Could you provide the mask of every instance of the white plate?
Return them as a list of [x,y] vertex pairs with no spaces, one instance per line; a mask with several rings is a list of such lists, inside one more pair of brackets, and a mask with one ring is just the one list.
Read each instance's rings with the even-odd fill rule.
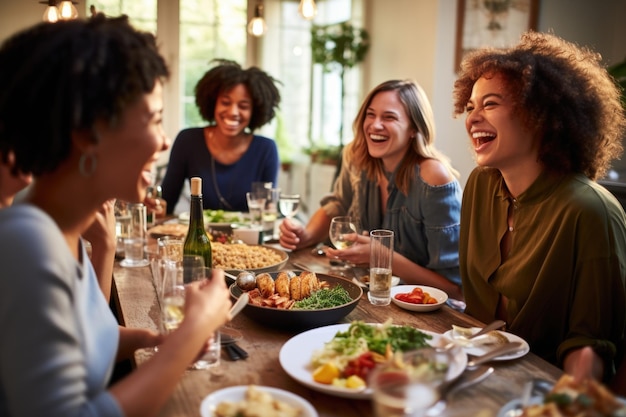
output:
[[[203,399],[200,408],[201,417],[215,417],[214,412],[218,404],[225,401],[238,402],[245,399],[245,395],[249,386],[234,386],[215,391]],[[267,392],[275,399],[301,409],[302,411],[301,417],[318,417],[318,413],[312,405],[303,398],[290,392],[276,388],[264,386],[256,386],[259,390]]]
[[[391,288],[391,301],[395,304],[402,308],[410,311],[423,312],[433,311],[438,309],[447,301],[448,297],[447,293],[439,289],[432,287],[420,285],[400,285]],[[395,298],[396,294],[409,293],[418,287],[437,300],[437,304],[415,304],[402,301]]]
[[[314,351],[323,348],[325,343],[329,341],[340,331],[346,331],[351,325],[345,323],[316,328],[299,334],[287,341],[282,347],[279,354],[279,361],[284,371],[291,377],[303,385],[320,392],[341,397],[355,399],[371,399],[371,389],[367,388],[361,391],[315,382],[312,376],[311,358]],[[459,354],[455,356],[456,362],[452,365],[448,379],[455,379],[462,373],[468,363],[467,355],[460,349]],[[432,336],[430,342],[431,346],[440,346],[441,334],[419,329],[423,332]]]
[[[497,331],[506,337],[509,341],[522,343],[522,347],[518,351],[496,357],[494,360],[499,361],[510,360],[519,358],[527,354],[530,349],[528,343],[520,337],[511,333],[499,331]],[[481,355],[486,353],[495,347],[492,345],[478,345],[480,346],[467,347],[463,347],[463,349],[467,354],[474,355]],[[450,340],[454,340],[452,332],[454,331],[450,329],[442,335]],[[478,327],[472,327],[473,334],[481,329]]]
[[[498,412],[497,417],[507,417],[516,416],[518,415],[512,411],[515,410],[523,404],[521,398],[517,398],[510,401],[503,406]],[[539,396],[534,396],[529,399],[528,405],[534,405],[543,403],[543,397]]]

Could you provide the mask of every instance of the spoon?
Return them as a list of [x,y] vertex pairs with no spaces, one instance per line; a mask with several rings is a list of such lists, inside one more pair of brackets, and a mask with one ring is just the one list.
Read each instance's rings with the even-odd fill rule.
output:
[[249,300],[249,297],[248,293],[242,293],[235,304],[231,307],[230,312],[231,320],[240,312],[242,311],[244,307],[248,304]]
[[237,285],[240,289],[244,291],[248,291],[253,290],[256,286],[256,276],[252,272],[246,271],[241,271],[237,276],[235,281]]

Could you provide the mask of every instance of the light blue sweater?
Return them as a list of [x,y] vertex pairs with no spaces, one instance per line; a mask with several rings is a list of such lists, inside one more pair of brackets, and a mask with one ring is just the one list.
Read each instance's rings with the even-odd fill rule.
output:
[[0,345],[0,416],[123,416],[120,407],[106,389],[112,371],[119,342],[119,329],[107,303],[99,288],[94,270],[83,247],[81,264],[74,259],[58,227],[48,215],[36,207],[24,204],[0,210],[0,327],[2,334]]

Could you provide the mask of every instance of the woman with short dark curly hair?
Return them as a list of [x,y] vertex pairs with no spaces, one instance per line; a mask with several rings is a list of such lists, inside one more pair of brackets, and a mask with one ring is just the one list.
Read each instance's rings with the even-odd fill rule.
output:
[[[0,416],[155,416],[174,390],[181,375],[203,350],[210,335],[229,319],[230,300],[222,272],[215,272],[211,283],[190,283],[185,290],[185,318],[176,330],[164,336],[151,329],[135,329],[119,326],[100,290],[95,271],[81,238],[97,217],[100,209],[111,200],[142,201],[151,182],[151,172],[161,152],[169,148],[170,141],[162,129],[163,85],[169,72],[152,35],[135,30],[125,18],[109,18],[99,15],[91,19],[41,23],[14,35],[0,47],[0,155],[12,164],[13,171],[33,173],[35,179],[23,199],[0,211],[0,326],[3,340],[0,344]],[[125,377],[109,385],[115,360],[130,358],[137,349],[159,345],[159,353]],[[108,260],[112,266],[114,250]]]
[[[550,34],[528,32],[518,45],[509,49],[479,49],[464,59],[454,91],[455,113],[466,115],[466,127],[478,166],[471,174],[465,187],[461,217],[460,264],[467,312],[485,322],[498,318],[505,320],[509,330],[527,340],[534,352],[571,373],[608,379],[623,355],[626,324],[626,217],[620,203],[594,180],[606,174],[611,160],[621,155],[626,119],[620,101],[620,90],[602,65],[600,55]],[[586,356],[590,347],[593,351],[590,361]]]
[[197,84],[195,90],[196,104],[203,119],[208,122],[208,126],[185,129],[179,133],[174,143],[162,187],[168,213],[173,213],[185,181],[194,176],[203,178],[203,202],[205,208],[241,211],[247,211],[246,192],[251,190],[252,182],[272,182],[276,187],[280,163],[276,143],[272,139],[252,133],[257,129],[269,123],[275,116],[280,100],[280,95],[275,79],[257,67],[243,68],[236,62],[218,59],[213,61],[216,65],[207,71]]

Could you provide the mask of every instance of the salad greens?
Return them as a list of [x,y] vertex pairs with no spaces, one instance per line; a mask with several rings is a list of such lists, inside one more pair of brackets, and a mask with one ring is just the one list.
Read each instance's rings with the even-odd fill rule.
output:
[[339,285],[332,288],[324,288],[314,292],[308,297],[302,300],[295,302],[292,309],[312,310],[336,307],[350,302],[352,299],[346,289]]
[[334,349],[348,355],[361,349],[363,341],[366,342],[368,350],[385,355],[388,344],[394,352],[400,351],[402,352],[410,350],[429,346],[428,341],[433,337],[410,326],[393,326],[389,321],[380,326],[376,325],[366,324],[360,321],[351,322],[351,324],[347,331],[337,333],[330,343],[332,343]]
[[203,211],[204,219],[205,223],[235,223],[242,222],[243,220],[240,212],[231,212],[223,210],[214,210],[208,209]]

